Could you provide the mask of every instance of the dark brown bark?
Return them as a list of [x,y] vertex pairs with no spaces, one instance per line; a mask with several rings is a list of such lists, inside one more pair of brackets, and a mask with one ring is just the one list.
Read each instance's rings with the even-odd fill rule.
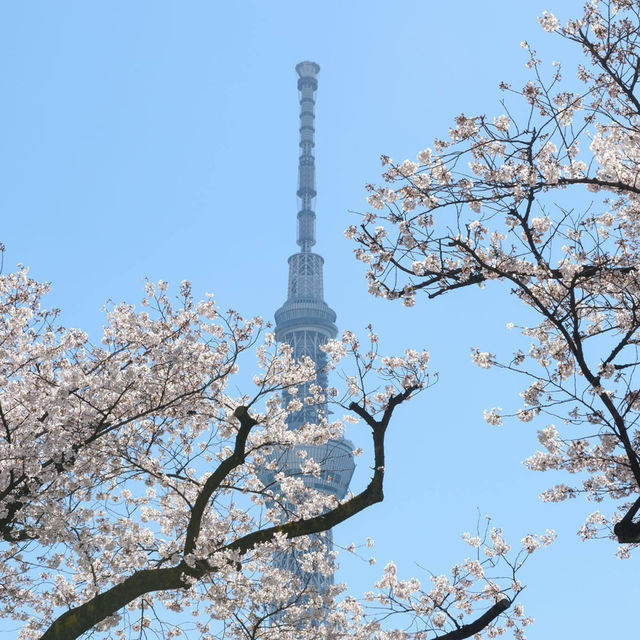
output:
[[633,521],[633,518],[640,508],[640,498],[638,498],[625,515],[614,527],[613,531],[620,543],[636,543],[640,542],[640,523]]
[[123,582],[100,594],[89,601],[62,614],[41,637],[41,640],[74,640],[93,627],[99,622],[112,615],[132,601],[146,593],[161,590],[177,589],[185,586],[184,579],[185,573],[182,565],[171,568],[144,570],[137,572]]
[[494,620],[511,606],[512,602],[506,597],[495,604],[481,616],[471,623],[440,636],[436,636],[435,640],[463,640],[470,637],[479,632],[487,626]]

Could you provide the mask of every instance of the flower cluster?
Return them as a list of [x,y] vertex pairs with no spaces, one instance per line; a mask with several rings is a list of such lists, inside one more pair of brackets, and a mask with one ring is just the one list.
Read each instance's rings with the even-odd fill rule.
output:
[[[397,567],[393,562],[386,565],[382,578],[374,585],[375,591],[366,592],[363,603],[347,597],[338,610],[349,614],[346,622],[357,620],[359,625],[364,621],[368,623],[366,629],[369,636],[354,635],[358,638],[374,637],[388,640],[406,640],[410,638],[435,638],[451,633],[453,637],[466,637],[467,632],[475,638],[495,638],[509,631],[519,640],[526,639],[524,629],[534,621],[526,615],[518,599],[523,587],[517,576],[530,554],[553,543],[556,535],[550,530],[541,536],[527,535],[522,541],[522,548],[516,553],[512,553],[510,545],[506,543],[502,530],[491,526],[487,517],[484,528],[472,536],[467,532],[462,538],[473,550],[473,557],[453,566],[448,575],[430,575],[426,588],[416,577],[404,580],[399,577]],[[474,633],[472,623],[482,615],[486,624]],[[403,631],[390,630],[388,625],[390,618],[394,627],[401,627]],[[351,625],[343,623],[351,631]]]

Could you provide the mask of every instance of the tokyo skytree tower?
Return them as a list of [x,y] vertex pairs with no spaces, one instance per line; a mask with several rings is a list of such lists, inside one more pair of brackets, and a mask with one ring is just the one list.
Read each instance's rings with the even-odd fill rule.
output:
[[[335,313],[323,299],[323,257],[311,251],[316,242],[314,202],[315,197],[314,120],[315,95],[320,67],[317,63],[305,61],[297,65],[300,112],[300,150],[298,184],[297,242],[300,251],[289,257],[288,298],[275,314],[275,335],[277,340],[291,345],[295,359],[308,356],[315,362],[318,373],[316,384],[327,389],[326,355],[320,348],[327,340],[336,337]],[[311,458],[322,466],[319,477],[303,476],[308,487],[335,495],[339,500],[345,496],[355,467],[353,459],[353,443],[342,438],[323,445],[311,445],[280,450],[275,453],[278,470],[288,476],[301,474],[301,465],[305,459]],[[299,567],[297,553],[280,553],[275,560],[279,567],[296,573],[304,584],[324,593],[333,582],[333,576],[305,572]],[[327,412],[326,406],[305,405],[301,410],[291,415],[288,422],[290,429],[297,429],[306,423],[317,423]],[[262,479],[265,485],[272,485],[276,472],[264,471]],[[320,537],[331,548],[332,536],[330,531]],[[300,398],[307,395],[307,388],[301,387],[298,392]]]

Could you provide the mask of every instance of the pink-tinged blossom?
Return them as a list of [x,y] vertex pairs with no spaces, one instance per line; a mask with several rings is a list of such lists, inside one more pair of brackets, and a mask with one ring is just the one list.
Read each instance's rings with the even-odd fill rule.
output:
[[518,411],[517,416],[519,420],[526,423],[527,422],[531,422],[534,418],[536,413],[532,410],[526,410],[522,409]]
[[509,117],[503,114],[494,119],[494,124],[496,128],[500,131],[504,132],[508,132],[511,125],[511,121]]
[[560,25],[560,21],[553,15],[544,10],[543,15],[539,17],[539,21],[544,30],[550,33],[556,30]]
[[497,408],[493,408],[490,410],[484,410],[484,419],[489,425],[496,426],[503,426],[502,408]]
[[488,369],[492,366],[494,357],[491,353],[487,352],[482,352],[478,349],[472,349],[471,356],[475,364],[484,369]]

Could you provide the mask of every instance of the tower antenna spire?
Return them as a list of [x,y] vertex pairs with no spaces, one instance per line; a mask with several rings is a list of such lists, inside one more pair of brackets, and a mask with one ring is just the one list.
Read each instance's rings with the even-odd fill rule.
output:
[[317,89],[317,78],[320,68],[316,62],[305,61],[297,64],[299,98],[300,106],[300,145],[301,153],[299,159],[297,198],[299,198],[298,227],[297,243],[301,248],[301,252],[310,252],[312,247],[315,243],[315,221],[314,202],[316,194],[315,185],[315,160],[314,156],[315,114],[315,93]]

